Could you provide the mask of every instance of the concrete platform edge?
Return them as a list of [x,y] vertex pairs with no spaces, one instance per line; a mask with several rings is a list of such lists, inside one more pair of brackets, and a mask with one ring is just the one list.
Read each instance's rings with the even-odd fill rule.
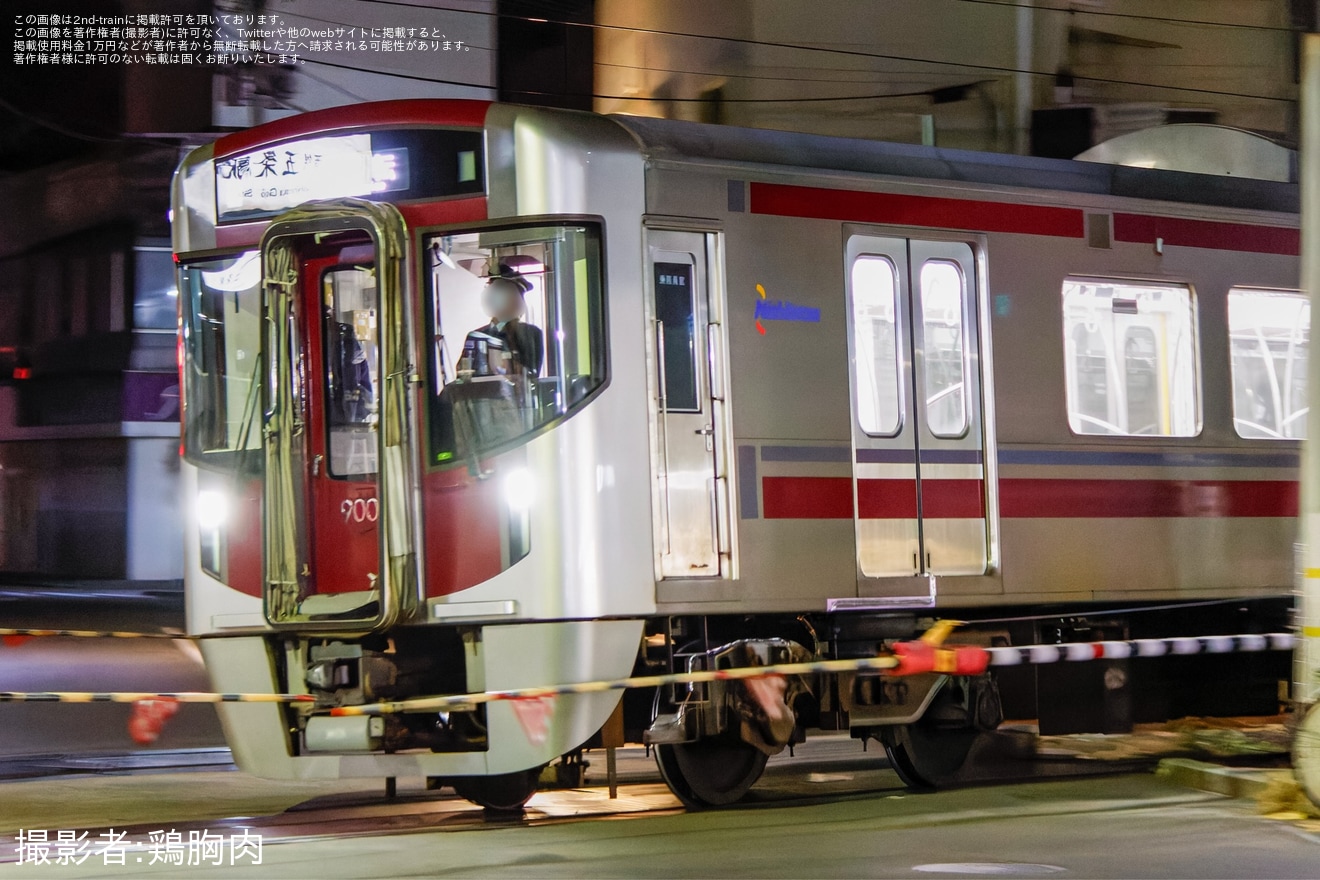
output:
[[1264,792],[1278,775],[1280,771],[1249,768],[1234,768],[1188,758],[1166,758],[1159,761],[1155,772],[1158,777],[1170,783],[1184,787],[1220,794],[1234,798],[1255,798]]

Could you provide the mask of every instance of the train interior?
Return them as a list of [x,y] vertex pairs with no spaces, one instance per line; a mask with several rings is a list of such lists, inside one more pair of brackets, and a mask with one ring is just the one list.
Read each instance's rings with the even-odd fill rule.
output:
[[603,381],[603,338],[596,233],[584,227],[535,227],[435,236],[428,241],[430,306],[433,390],[430,464],[441,464],[505,446],[567,413]]

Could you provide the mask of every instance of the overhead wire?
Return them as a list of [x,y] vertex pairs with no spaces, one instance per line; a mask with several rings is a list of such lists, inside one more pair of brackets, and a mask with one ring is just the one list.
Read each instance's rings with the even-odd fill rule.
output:
[[[854,57],[1018,75],[1055,78],[1057,71],[1040,71],[1007,66],[926,58],[915,56],[795,43],[632,26],[563,21],[554,21],[563,27],[586,28],[595,31],[613,31],[688,39],[709,40],[749,46]],[[1073,80],[1242,99],[1292,103],[1291,98],[1214,89],[1074,74]],[[420,9],[433,12],[446,11],[520,21],[545,21],[533,17],[494,12],[463,10],[442,10],[400,0],[356,0],[366,4]],[[742,98],[741,103],[780,103],[816,100],[836,101],[873,99],[884,95],[861,95],[857,96],[814,96],[810,98]],[[648,99],[640,96],[618,96],[593,93],[588,94],[542,93],[535,94],[563,94],[567,97],[586,97],[606,99]],[[411,80],[427,78],[379,71],[366,71],[387,76],[405,76]],[[707,99],[685,99],[689,101],[711,100]]]
[[[870,59],[1002,74],[1054,78],[1056,73],[1000,65],[971,63],[863,50],[611,24],[557,21],[565,27],[587,28],[597,31],[618,31],[682,39],[708,40],[757,47]],[[997,0],[958,0],[972,4],[1153,21],[1175,24],[1289,32],[1291,28],[1081,9],[1066,9]],[[1226,98],[1291,103],[1293,98],[1164,83],[1074,74],[1073,80]],[[831,103],[917,97],[930,94],[933,88],[916,91],[841,95],[813,95],[789,97],[742,98],[723,96],[717,99],[724,104],[774,104]],[[178,144],[147,138],[99,135],[75,130],[22,109],[0,97],[0,108],[39,126],[70,138],[95,143],[129,143],[174,146]],[[391,71],[374,70],[303,55],[301,59],[306,64],[404,80],[479,89],[492,87],[488,84]],[[364,4],[491,17],[522,21],[538,21],[530,16],[473,10],[444,9],[400,0],[356,0]],[[667,97],[607,94],[594,91],[588,94],[552,92],[527,92],[539,96],[586,97],[605,100],[661,100],[672,103],[711,103],[715,97]],[[794,81],[788,77],[767,77],[754,75],[660,69],[664,72],[754,80]],[[308,77],[357,101],[366,99],[342,86],[306,71]],[[347,27],[365,27],[290,10],[287,16]],[[800,82],[847,82],[843,80],[800,80]],[[859,69],[858,73],[884,73]]]
[[1083,8],[1076,8],[1073,4],[1063,7],[1027,3],[1009,2],[1005,0],[957,0],[964,3],[1039,11],[1102,17],[1109,17],[1184,25],[1279,32],[1294,32],[1295,28],[1270,25],[1260,25],[1212,21],[1200,19],[1187,19],[1164,16],[1156,16]]

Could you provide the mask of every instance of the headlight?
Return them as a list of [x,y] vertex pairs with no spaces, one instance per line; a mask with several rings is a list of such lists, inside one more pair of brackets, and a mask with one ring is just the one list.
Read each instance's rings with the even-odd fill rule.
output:
[[226,523],[229,513],[229,500],[225,493],[214,490],[203,490],[198,493],[196,512],[198,525],[201,530],[216,530]]
[[528,511],[535,500],[535,479],[529,470],[525,468],[518,468],[511,471],[504,477],[503,488],[505,500],[511,510],[520,513]]

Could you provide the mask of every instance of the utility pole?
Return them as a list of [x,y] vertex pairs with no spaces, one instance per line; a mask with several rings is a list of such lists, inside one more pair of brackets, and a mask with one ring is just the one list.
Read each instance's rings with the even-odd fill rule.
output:
[[[1307,713],[1296,731],[1293,747],[1294,772],[1309,797],[1320,804],[1320,612],[1320,355],[1308,339],[1307,378],[1308,399],[1307,434],[1302,446],[1299,509],[1299,533],[1297,549],[1296,621],[1300,631],[1294,658],[1293,700]],[[1299,173],[1301,188],[1301,286],[1310,299],[1312,321],[1320,312],[1315,305],[1320,297],[1320,33],[1304,33],[1301,38]]]

